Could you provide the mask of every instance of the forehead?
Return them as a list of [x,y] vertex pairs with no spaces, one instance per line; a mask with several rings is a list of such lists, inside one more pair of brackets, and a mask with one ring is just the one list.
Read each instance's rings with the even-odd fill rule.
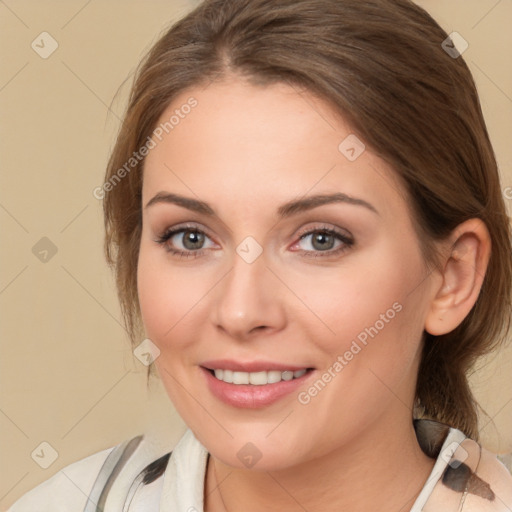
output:
[[152,138],[155,144],[146,158],[144,173],[143,198],[144,202],[163,189],[180,191],[189,195],[194,194],[214,203],[222,198],[232,203],[273,198],[279,202],[308,193],[329,193],[334,191],[371,197],[386,209],[390,201],[395,204],[404,198],[403,192],[393,171],[366,148],[342,117],[325,102],[311,94],[288,84],[278,83],[268,86],[254,86],[237,78],[221,83],[212,83],[205,87],[192,88],[178,95],[160,117]]

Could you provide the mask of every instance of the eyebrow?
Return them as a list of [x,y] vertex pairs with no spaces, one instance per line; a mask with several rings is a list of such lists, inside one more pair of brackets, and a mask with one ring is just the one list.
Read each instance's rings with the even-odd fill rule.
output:
[[[323,205],[335,203],[344,203],[352,205],[364,207],[380,216],[380,214],[373,205],[362,199],[353,197],[343,193],[334,193],[332,194],[324,194],[309,196],[296,200],[292,200],[282,205],[278,208],[277,213],[280,218],[285,218]],[[185,208],[195,212],[209,216],[216,216],[214,209],[206,202],[168,192],[159,192],[146,204],[145,209],[153,205],[161,203],[174,204]]]

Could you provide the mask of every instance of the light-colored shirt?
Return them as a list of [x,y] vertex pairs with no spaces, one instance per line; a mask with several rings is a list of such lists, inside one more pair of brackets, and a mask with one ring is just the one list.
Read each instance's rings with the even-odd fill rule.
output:
[[[173,450],[165,452],[147,436],[141,435],[68,465],[21,497],[7,512],[203,512],[204,486],[208,452],[189,428]],[[512,475],[495,456],[458,430],[430,420],[415,420],[415,428],[419,443],[425,453],[436,460],[430,475],[409,512],[512,512]]]

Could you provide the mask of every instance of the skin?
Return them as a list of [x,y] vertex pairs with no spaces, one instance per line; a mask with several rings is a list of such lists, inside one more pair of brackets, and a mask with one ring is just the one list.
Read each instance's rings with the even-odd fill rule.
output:
[[[199,104],[151,150],[145,161],[142,201],[144,207],[158,192],[171,192],[207,202],[218,215],[211,217],[174,204],[157,203],[144,209],[138,271],[139,300],[146,333],[162,352],[155,362],[165,388],[180,415],[210,453],[205,482],[205,511],[296,511],[367,510],[396,511],[412,505],[435,464],[420,450],[412,425],[412,409],[423,331],[439,334],[453,330],[469,312],[478,296],[489,258],[490,242],[487,229],[475,218],[459,226],[440,247],[444,252],[440,267],[432,271],[422,257],[405,193],[393,171],[367,148],[353,163],[338,150],[339,143],[353,131],[324,101],[283,83],[264,87],[252,86],[235,75],[222,82],[190,89],[176,98],[160,118],[164,121],[192,95]],[[372,325],[396,302],[403,307],[308,404],[300,404],[295,392],[264,408],[252,410],[226,405],[210,393],[198,366],[206,360],[227,357],[237,360],[269,360],[316,369],[301,389],[306,391],[350,346],[357,335]],[[202,254],[194,258],[178,258],[155,241],[166,229],[188,222],[206,233]],[[346,203],[327,204],[279,220],[276,211],[281,204],[308,195],[341,192],[368,202],[378,211]],[[328,226],[355,240],[341,254],[333,252],[345,243],[333,238],[324,246],[313,245],[313,234],[300,240],[301,233]],[[253,263],[247,263],[235,250],[248,235],[254,238],[264,251]],[[246,468],[236,454],[247,442],[253,443],[263,455],[254,467]],[[197,250],[181,232],[166,243],[170,247],[191,252]]]

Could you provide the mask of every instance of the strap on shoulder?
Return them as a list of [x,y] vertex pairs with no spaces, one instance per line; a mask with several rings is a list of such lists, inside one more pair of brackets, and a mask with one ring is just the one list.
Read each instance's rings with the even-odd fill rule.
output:
[[123,512],[129,512],[133,500],[140,487],[144,487],[154,482],[163,475],[167,466],[169,460],[173,452],[171,451],[149,464],[141,471],[138,474],[133,481],[128,492],[123,508]]
[[103,512],[107,497],[113,483],[125,464],[142,440],[144,436],[140,435],[123,442],[114,447],[106,459],[94,483],[83,512]]

